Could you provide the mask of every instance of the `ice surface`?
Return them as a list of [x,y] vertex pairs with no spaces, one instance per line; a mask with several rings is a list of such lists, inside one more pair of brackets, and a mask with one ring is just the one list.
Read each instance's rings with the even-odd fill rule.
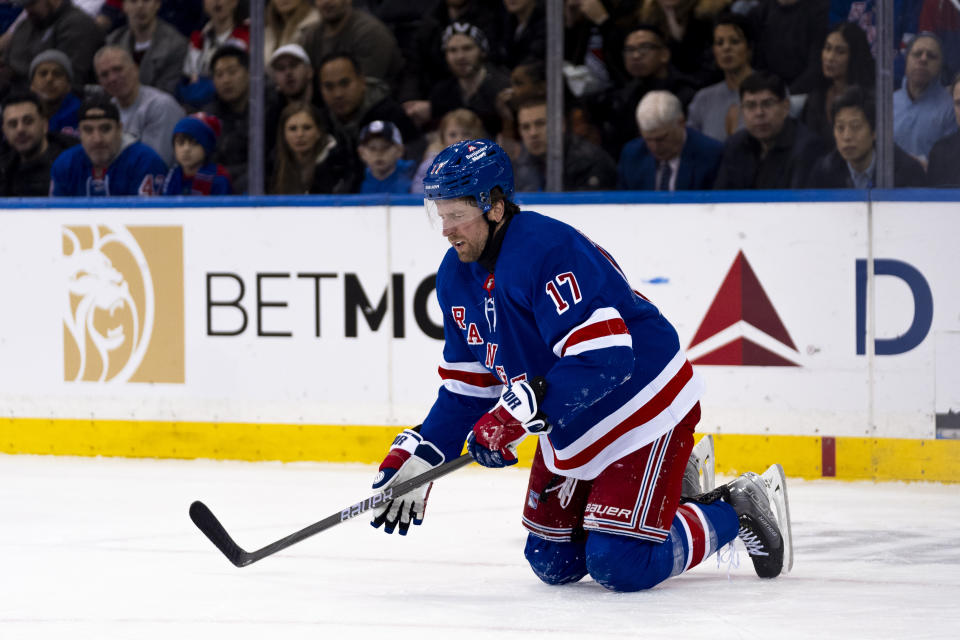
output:
[[0,544],[6,555],[0,567],[0,638],[7,640],[55,639],[149,639],[450,638],[743,638],[751,640],[798,638],[960,638],[960,487],[948,485],[789,480],[796,557],[793,573],[771,581],[759,580],[742,550],[738,568],[719,568],[714,559],[645,593],[611,594],[590,580],[562,587],[543,586],[531,573],[521,555],[526,535],[519,522],[526,481],[525,470],[468,468],[439,480],[433,490],[425,523],[403,538],[372,529],[365,518],[347,522],[243,569],[234,568],[188,519],[188,505],[197,498],[206,502],[242,547],[252,551],[368,496],[375,468],[361,465],[295,464],[0,456]]

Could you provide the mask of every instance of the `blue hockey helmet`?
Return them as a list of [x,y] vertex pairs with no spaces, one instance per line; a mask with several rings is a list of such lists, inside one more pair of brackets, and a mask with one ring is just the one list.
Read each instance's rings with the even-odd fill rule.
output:
[[438,154],[428,170],[423,182],[425,199],[429,201],[469,197],[475,198],[481,211],[485,213],[492,207],[491,192],[495,187],[499,187],[507,199],[512,198],[514,190],[514,179],[512,165],[508,155],[499,145],[489,139],[475,139],[452,144]]

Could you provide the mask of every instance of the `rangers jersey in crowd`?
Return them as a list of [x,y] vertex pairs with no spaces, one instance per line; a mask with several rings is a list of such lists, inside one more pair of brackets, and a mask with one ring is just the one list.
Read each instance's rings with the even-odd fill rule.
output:
[[112,196],[135,195],[157,195],[161,193],[167,171],[165,163],[153,149],[124,133],[122,150],[105,170],[94,167],[82,145],[77,145],[59,155],[51,169],[51,196]]
[[504,385],[520,379],[547,378],[547,392],[540,406],[552,425],[551,433],[539,436],[544,459],[551,472],[580,479],[593,479],[609,464],[649,443],[670,430],[692,409],[702,394],[702,384],[682,350],[675,330],[653,304],[631,289],[619,267],[605,251],[569,225],[533,212],[520,212],[508,223],[493,275],[477,262],[463,263],[451,247],[437,272],[437,295],[444,317],[445,342],[440,373],[443,383],[438,396],[421,429],[423,437],[439,446],[448,460],[458,454],[474,422],[498,400]]

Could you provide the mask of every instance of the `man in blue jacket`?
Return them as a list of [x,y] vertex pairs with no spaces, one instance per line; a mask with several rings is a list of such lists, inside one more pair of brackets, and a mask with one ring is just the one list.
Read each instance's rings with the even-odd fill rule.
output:
[[670,191],[711,189],[716,177],[723,151],[722,143],[685,126],[685,118],[680,100],[668,91],[656,90],[647,93],[637,106],[637,122],[641,135],[626,144],[622,150],[618,167],[618,188],[629,190],[647,190]]

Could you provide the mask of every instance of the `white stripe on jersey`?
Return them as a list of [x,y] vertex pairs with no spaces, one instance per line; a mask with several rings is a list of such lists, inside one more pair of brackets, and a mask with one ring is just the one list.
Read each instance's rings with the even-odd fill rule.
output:
[[471,385],[454,379],[444,379],[442,385],[450,392],[462,395],[481,398],[499,398],[503,390],[503,386],[480,387],[475,385]]
[[[619,320],[623,322],[622,317],[616,309],[611,307],[604,307],[596,310],[582,323],[574,327],[560,340],[553,347],[553,352],[558,358],[564,356],[564,347],[572,335],[578,331],[590,325],[611,320]],[[604,348],[601,346],[581,348],[581,344],[592,343],[599,339],[595,339],[574,345],[570,350],[567,350],[566,355],[573,355],[594,348]],[[625,338],[626,346],[632,347],[632,340],[629,334],[620,334],[605,337],[621,341]],[[612,344],[607,346],[620,346]]]

